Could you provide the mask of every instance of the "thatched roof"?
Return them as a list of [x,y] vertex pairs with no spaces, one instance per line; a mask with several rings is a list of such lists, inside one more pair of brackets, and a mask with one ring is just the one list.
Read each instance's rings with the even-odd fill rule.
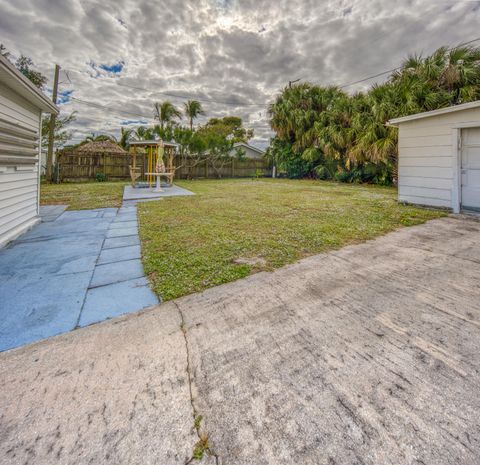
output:
[[128,154],[125,150],[115,143],[111,141],[90,141],[74,150],[78,152],[86,154],[103,153],[113,153]]

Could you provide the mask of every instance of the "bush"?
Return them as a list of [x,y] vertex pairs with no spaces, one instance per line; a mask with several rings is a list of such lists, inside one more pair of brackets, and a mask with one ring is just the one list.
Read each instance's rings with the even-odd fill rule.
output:
[[95,174],[95,180],[98,182],[105,182],[107,181],[107,177],[105,173],[99,172]]
[[328,180],[332,179],[332,176],[330,172],[327,167],[323,165],[320,165],[315,168],[315,172],[318,179],[323,180]]

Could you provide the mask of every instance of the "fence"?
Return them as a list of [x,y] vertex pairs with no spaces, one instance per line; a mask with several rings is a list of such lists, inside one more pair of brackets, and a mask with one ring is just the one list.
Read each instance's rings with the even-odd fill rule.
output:
[[[59,180],[64,181],[78,181],[95,179],[98,174],[102,174],[111,180],[130,179],[129,168],[131,161],[130,155],[117,153],[100,153],[82,154],[69,151],[61,151],[58,155]],[[251,177],[256,175],[267,176],[271,174],[271,169],[268,162],[262,159],[250,159],[238,160],[233,158],[224,162],[213,163],[207,159],[199,161],[191,156],[187,159],[176,156],[174,160],[174,166],[178,167],[175,173],[175,177],[180,179],[191,178],[206,178]],[[146,155],[137,155],[136,165],[141,171],[143,180],[146,166]]]

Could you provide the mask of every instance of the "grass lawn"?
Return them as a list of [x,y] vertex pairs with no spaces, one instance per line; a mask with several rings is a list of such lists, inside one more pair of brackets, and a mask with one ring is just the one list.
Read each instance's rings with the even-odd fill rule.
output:
[[89,209],[111,207],[120,207],[122,203],[123,189],[127,182],[97,182],[75,183],[53,184],[42,183],[40,188],[41,190],[41,205],[68,204],[70,210]]
[[447,213],[397,204],[395,188],[361,185],[351,185],[317,181],[273,180],[249,180],[228,180],[178,181],[177,184],[194,192],[197,196],[169,198],[160,201],[139,204],[140,233],[145,271],[155,291],[165,300],[171,299],[244,277],[259,270],[271,270],[304,257],[375,237],[399,227],[414,225]]

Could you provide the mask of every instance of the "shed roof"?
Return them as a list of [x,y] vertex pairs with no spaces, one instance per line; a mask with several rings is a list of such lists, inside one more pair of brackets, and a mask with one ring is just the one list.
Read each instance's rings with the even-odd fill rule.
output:
[[[161,140],[141,140],[139,141],[131,141],[130,140],[129,145],[134,146],[138,146],[142,147],[149,146],[161,146],[162,142]],[[163,147],[172,147],[176,148],[180,145],[176,143],[163,141]]]
[[466,110],[472,109],[480,107],[480,100],[472,102],[466,103],[443,108],[431,111],[419,113],[403,117],[397,118],[391,120],[386,123],[393,126],[397,126],[399,124],[419,119],[427,118],[444,114]]
[[239,147],[246,147],[251,149],[262,155],[265,154],[265,151],[259,148],[248,143],[242,142],[238,142],[234,144],[234,148]]
[[108,141],[91,141],[86,143],[75,149],[76,152],[85,153],[116,153],[127,154],[127,152],[117,144],[111,141],[107,140]]
[[31,103],[44,112],[57,114],[59,111],[58,107],[29,80],[20,72],[14,66],[7,58],[0,54],[0,81]]

